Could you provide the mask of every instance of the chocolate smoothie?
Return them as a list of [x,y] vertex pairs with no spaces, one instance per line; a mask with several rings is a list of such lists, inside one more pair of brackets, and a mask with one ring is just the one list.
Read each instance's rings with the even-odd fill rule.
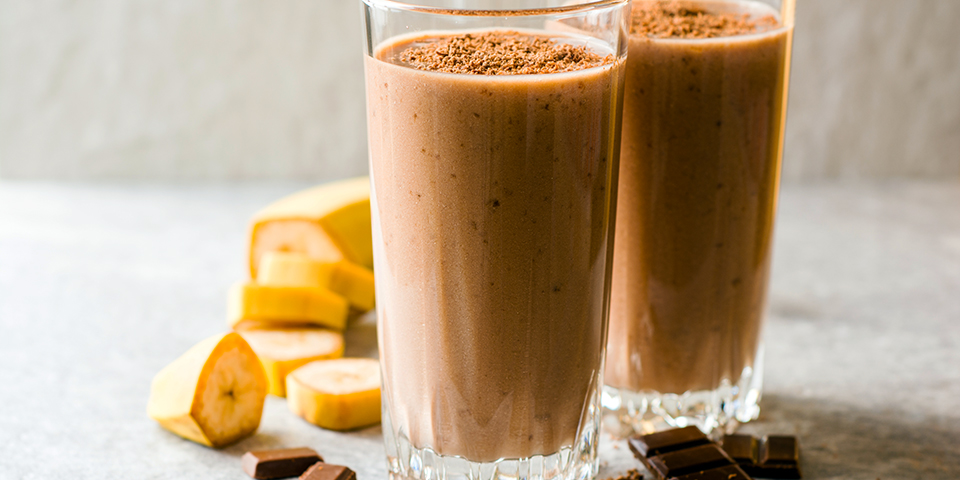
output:
[[388,421],[415,446],[480,462],[551,454],[573,444],[588,401],[595,401],[602,359],[612,238],[612,209],[618,164],[618,118],[622,63],[612,55],[572,44],[573,38],[494,30],[455,35],[401,39],[380,47],[366,62],[375,258],[385,400],[389,398]]
[[771,239],[778,189],[792,27],[781,27],[778,13],[760,3],[735,1],[634,2],[625,93],[610,328],[605,370],[605,384],[635,392],[679,393],[717,389],[724,379],[736,385],[744,368],[752,366],[757,352],[771,256]]

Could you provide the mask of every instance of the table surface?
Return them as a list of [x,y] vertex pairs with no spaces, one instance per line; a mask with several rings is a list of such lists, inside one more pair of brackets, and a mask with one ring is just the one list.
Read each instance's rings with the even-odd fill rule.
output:
[[[211,450],[167,433],[144,414],[151,376],[197,341],[225,330],[225,296],[228,286],[244,276],[247,219],[259,207],[304,185],[270,184],[166,186],[150,185],[72,185],[0,182],[0,477],[6,479],[63,478],[244,479],[238,457],[250,449],[306,445],[317,449],[328,461],[350,465],[362,480],[386,478],[380,427],[344,434],[317,429],[289,413],[282,399],[269,397],[258,434],[224,450]],[[748,432],[797,434],[801,441],[804,479],[954,479],[960,477],[960,183],[893,183],[792,185],[784,187],[777,229],[766,341],[766,380],[760,420],[741,428]],[[638,466],[621,442],[602,435],[600,480]],[[348,332],[348,355],[375,355],[375,322],[371,315],[358,320]]]

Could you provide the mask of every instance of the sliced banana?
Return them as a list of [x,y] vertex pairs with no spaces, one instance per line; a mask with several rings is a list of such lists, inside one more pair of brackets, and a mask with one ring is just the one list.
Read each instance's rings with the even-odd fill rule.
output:
[[347,261],[340,261],[334,267],[331,273],[328,288],[332,291],[344,297],[357,310],[365,312],[375,308],[375,284],[373,271],[360,265]]
[[321,261],[335,261],[346,259],[372,269],[372,252],[369,177],[359,177],[322,185],[290,195],[266,207],[255,215],[252,222],[249,256],[251,278],[257,279],[261,258],[266,252],[277,251],[301,252]]
[[369,269],[346,260],[333,262],[315,260],[302,253],[282,252],[269,252],[263,255],[257,281],[258,284],[269,286],[302,286],[323,287],[345,298],[352,307],[363,312],[371,310],[375,304],[374,273]]
[[291,252],[266,252],[261,258],[260,267],[257,279],[258,284],[272,286],[301,286],[328,287],[334,269],[338,261],[325,261],[315,260],[303,253]]
[[299,367],[312,361],[338,358],[342,356],[344,348],[343,335],[337,332],[320,328],[257,328],[238,332],[250,345],[256,353],[264,367],[269,381],[269,393],[282,397],[286,396],[285,379],[288,374]]
[[162,370],[154,377],[147,409],[148,415],[170,431],[195,442],[217,448],[231,444],[254,433],[259,426],[268,384],[266,375],[255,353],[243,338],[235,332],[212,337],[200,342]]
[[355,429],[380,423],[381,405],[379,364],[377,360],[364,358],[344,358],[333,360],[322,360],[309,363],[295,370],[287,376],[287,393],[288,405],[291,411],[309,422],[326,429],[342,431]]
[[258,322],[292,324],[313,324],[340,330],[345,329],[348,312],[348,304],[344,298],[324,288],[318,287],[284,287],[261,285],[254,283],[239,283],[230,290],[228,309],[228,324],[232,327],[240,327],[243,322]]

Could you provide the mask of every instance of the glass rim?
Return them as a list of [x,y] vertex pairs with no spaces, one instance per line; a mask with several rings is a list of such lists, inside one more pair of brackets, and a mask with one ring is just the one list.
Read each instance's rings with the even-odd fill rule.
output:
[[568,14],[628,4],[631,0],[596,0],[568,5],[563,5],[554,7],[518,9],[481,9],[455,8],[419,5],[407,0],[361,0],[369,6],[414,12],[440,15],[459,16],[494,17],[521,16],[539,16],[559,14]]

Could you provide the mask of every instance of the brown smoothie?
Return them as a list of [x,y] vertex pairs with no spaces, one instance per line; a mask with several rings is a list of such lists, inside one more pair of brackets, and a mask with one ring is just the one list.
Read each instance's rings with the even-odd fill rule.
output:
[[573,443],[587,402],[597,391],[602,360],[613,231],[612,220],[618,158],[618,118],[622,63],[611,56],[529,33],[485,31],[465,35],[401,39],[380,47],[366,62],[370,158],[373,185],[374,240],[380,349],[389,421],[417,447],[481,462],[552,454]]
[[605,384],[632,391],[675,393],[716,389],[724,379],[736,384],[744,368],[752,365],[757,352],[771,255],[771,239],[778,189],[792,28],[781,28],[777,13],[761,4],[735,1],[635,2],[627,63],[610,326],[605,372]]

